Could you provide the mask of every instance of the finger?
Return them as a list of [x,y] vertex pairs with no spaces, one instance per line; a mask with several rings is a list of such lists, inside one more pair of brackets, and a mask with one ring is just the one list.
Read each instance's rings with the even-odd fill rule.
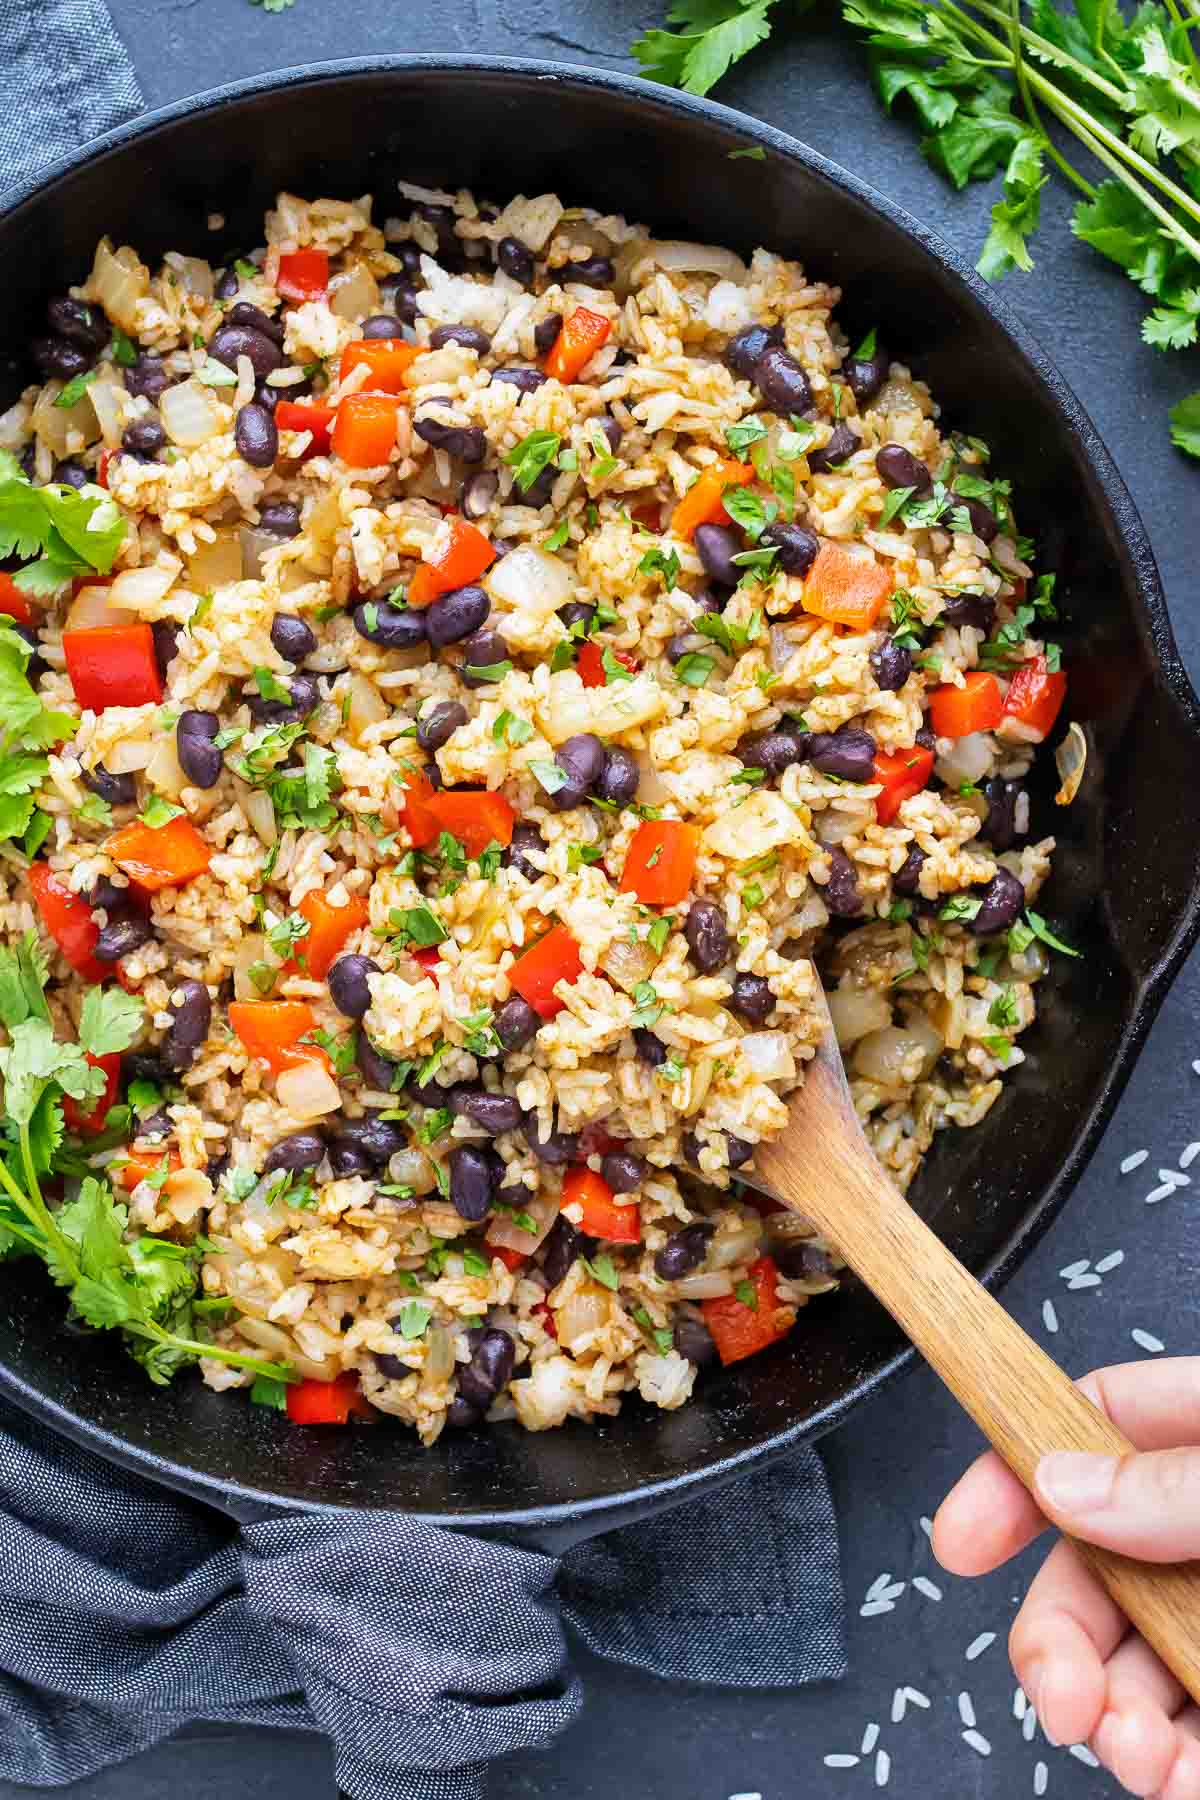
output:
[[1178,1357],[1112,1366],[1095,1370],[1077,1384],[1137,1448],[1149,1451],[1166,1449],[1200,1441],[1200,1357]]
[[1043,1458],[1036,1473],[1035,1492],[1040,1505],[1060,1528],[1092,1542],[1138,1559],[1156,1562],[1187,1560],[1200,1555],[1200,1448],[1178,1448],[1131,1455],[1122,1459],[1062,1451]]
[[1163,1713],[1169,1719],[1174,1719],[1187,1704],[1187,1695],[1182,1686],[1141,1637],[1131,1633],[1121,1643],[1108,1660],[1105,1669],[1108,1709],[1121,1713],[1136,1706],[1148,1705]]
[[1128,1631],[1127,1621],[1097,1582],[1071,1544],[1056,1544],[1034,1581],[1010,1633],[1009,1652],[1012,1664],[1048,1738],[1057,1745],[1086,1741],[1097,1729],[1106,1706],[1107,1684],[1104,1666]]
[[964,1474],[938,1510],[934,1520],[932,1546],[939,1563],[952,1573],[969,1577],[988,1572],[1018,1553],[1045,1527],[1046,1521],[1031,1495],[993,1451],[981,1456]]
[[1155,1800],[1200,1800],[1200,1744],[1190,1735],[1182,1735],[1177,1724],[1176,1729],[1180,1738],[1176,1760],[1164,1786],[1155,1797]]
[[1118,1710],[1106,1711],[1091,1741],[1095,1753],[1130,1793],[1136,1796],[1159,1796],[1173,1784],[1181,1800],[1200,1800],[1200,1789],[1193,1784],[1191,1770],[1198,1748],[1194,1740],[1180,1733],[1162,1711],[1149,1704],[1137,1704]]

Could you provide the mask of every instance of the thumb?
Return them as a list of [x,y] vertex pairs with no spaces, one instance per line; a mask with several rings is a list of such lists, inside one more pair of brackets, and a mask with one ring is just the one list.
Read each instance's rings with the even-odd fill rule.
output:
[[1053,1453],[1043,1458],[1036,1472],[1035,1495],[1044,1511],[1061,1528],[1087,1541],[1148,1562],[1169,1562],[1200,1557],[1200,1448],[1179,1448],[1121,1458],[1071,1452]]

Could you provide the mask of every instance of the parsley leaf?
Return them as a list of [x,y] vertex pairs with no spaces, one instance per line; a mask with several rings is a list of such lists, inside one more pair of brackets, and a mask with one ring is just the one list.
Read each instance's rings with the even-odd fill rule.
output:
[[645,553],[638,565],[638,573],[649,576],[659,572],[662,576],[664,584],[668,592],[673,591],[677,583],[681,565],[677,553],[673,550],[665,554],[660,547],[653,547]]
[[560,434],[546,430],[538,430],[530,433],[504,455],[503,461],[514,470],[516,486],[521,494],[525,494],[533,485],[545,468],[551,464],[558,455],[562,442]]
[[676,0],[668,16],[670,21],[686,27],[679,33],[650,30],[631,47],[646,77],[682,88],[696,95],[706,95],[732,65],[769,36],[771,0],[687,0]]
[[118,986],[106,988],[96,986],[86,989],[81,1009],[78,1029],[80,1046],[85,1051],[97,1057],[123,1051],[133,1043],[143,1023],[144,1005],[139,997],[127,993]]

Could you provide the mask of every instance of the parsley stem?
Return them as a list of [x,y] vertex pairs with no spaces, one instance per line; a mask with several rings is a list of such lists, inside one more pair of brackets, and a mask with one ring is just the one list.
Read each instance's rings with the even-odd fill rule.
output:
[[[1082,82],[1097,89],[1118,105],[1123,107],[1128,93],[1128,84],[1116,85],[1089,68],[1064,49],[1051,43],[1036,31],[1020,22],[1019,3],[1012,7],[1022,37],[1033,51],[1042,55],[1056,65],[1069,68],[1072,74]],[[977,11],[998,24],[1010,29],[1012,21],[1001,6],[992,4],[987,0],[971,0]],[[1114,65],[1120,74],[1119,65]]]
[[[1200,224],[1200,204],[1121,139],[1060,89],[1035,72],[1030,70],[1030,81],[1043,92],[1047,104],[1087,145],[1107,166],[1113,167],[1108,158],[1100,155],[1097,144],[1102,144],[1160,190],[1181,210]],[[1159,208],[1156,213],[1194,257],[1200,258],[1200,244],[1182,229],[1165,209]],[[1148,196],[1144,203],[1150,205]]]
[[1029,121],[1042,138],[1042,147],[1063,175],[1081,190],[1090,201],[1095,198],[1096,189],[1066,158],[1052,141],[1042,125],[1041,117],[1031,89],[1022,45],[1021,0],[1011,0],[1010,36],[1017,87]]
[[1081,124],[1073,124],[1072,128],[1088,150],[1116,176],[1160,222],[1165,232],[1187,250],[1192,257],[1200,262],[1200,242],[1125,168],[1109,153],[1098,139],[1091,136],[1087,128]]

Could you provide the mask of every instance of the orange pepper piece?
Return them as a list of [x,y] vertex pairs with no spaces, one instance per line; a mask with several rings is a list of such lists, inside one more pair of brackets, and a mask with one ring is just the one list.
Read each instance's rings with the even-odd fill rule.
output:
[[864,631],[873,624],[892,593],[894,582],[889,568],[838,543],[825,540],[805,581],[802,602],[805,611],[835,623]]
[[1004,703],[1000,688],[994,676],[984,671],[975,670],[967,674],[961,687],[949,684],[934,689],[929,697],[929,715],[932,728],[939,737],[957,739],[977,732],[990,730],[1000,723],[1004,713]]
[[545,362],[545,373],[566,385],[576,381],[582,369],[609,337],[612,327],[608,317],[579,306],[564,322]]
[[700,524],[721,522],[728,519],[723,502],[726,488],[744,485],[753,479],[755,473],[752,465],[733,460],[726,460],[704,470],[676,506],[671,517],[671,530],[674,535],[690,539]]
[[182,1167],[182,1160],[178,1151],[174,1149],[157,1152],[147,1150],[139,1152],[129,1148],[125,1153],[125,1159],[116,1169],[117,1178],[127,1191],[131,1191],[161,1168],[165,1155],[168,1165],[168,1173],[173,1173]]
[[347,345],[342,354],[339,367],[339,379],[342,383],[355,368],[365,365],[369,372],[364,388],[357,391],[376,391],[398,396],[403,391],[405,373],[418,353],[417,348],[400,338],[358,340]]
[[341,906],[332,906],[319,891],[312,890],[300,901],[297,910],[310,926],[309,932],[297,941],[294,956],[284,964],[281,973],[301,972],[315,979],[324,979],[352,932],[367,924],[369,909],[366,901],[356,896]]
[[105,844],[106,853],[137,885],[150,893],[170,886],[181,886],[208,870],[212,853],[200,834],[186,817],[178,816],[157,829],[136,821],[115,833]]
[[326,1053],[317,1045],[306,1044],[301,1041],[315,1029],[315,1017],[307,1003],[291,1001],[234,1001],[229,1006],[229,1025],[250,1055],[263,1059],[275,1075],[304,1061],[318,1060],[330,1067]]

